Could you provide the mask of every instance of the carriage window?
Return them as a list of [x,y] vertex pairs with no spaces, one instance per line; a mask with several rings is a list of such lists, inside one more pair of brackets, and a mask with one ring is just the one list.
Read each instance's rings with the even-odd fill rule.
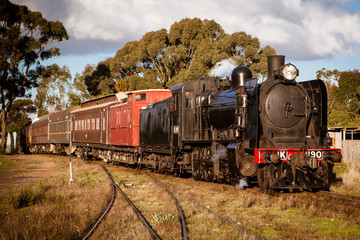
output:
[[146,100],[146,94],[138,94],[135,96],[135,100],[138,101]]
[[96,130],[99,130],[100,128],[100,118],[96,118]]
[[186,92],[185,95],[185,107],[188,109],[192,109],[193,107],[193,100],[194,102],[193,92]]
[[96,125],[95,121],[95,118],[94,118],[90,121],[92,121],[91,124],[91,129],[95,130],[93,129],[95,129],[95,123]]

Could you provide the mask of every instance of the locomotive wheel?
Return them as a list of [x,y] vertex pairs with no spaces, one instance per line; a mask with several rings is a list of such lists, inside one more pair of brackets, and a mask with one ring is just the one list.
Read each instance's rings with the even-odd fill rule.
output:
[[197,147],[196,147],[193,149],[191,163],[192,169],[192,173],[193,179],[197,181],[201,180],[201,170],[200,161],[199,161],[201,157],[201,149]]
[[258,167],[257,175],[257,179],[259,188],[264,191],[268,191],[270,188],[269,168],[266,165],[265,167],[259,168]]
[[209,167],[204,167],[202,170],[203,179],[206,181],[211,182],[212,182],[214,177],[213,168]]
[[238,166],[239,170],[241,175],[247,177],[253,176],[256,172],[257,168],[252,156],[247,156],[245,157],[239,161]]
[[328,173],[328,163],[324,161],[320,161],[319,164],[317,171],[318,176],[323,179]]
[[192,173],[193,179],[197,181],[201,180],[201,177],[200,166],[199,162],[196,162],[192,161]]

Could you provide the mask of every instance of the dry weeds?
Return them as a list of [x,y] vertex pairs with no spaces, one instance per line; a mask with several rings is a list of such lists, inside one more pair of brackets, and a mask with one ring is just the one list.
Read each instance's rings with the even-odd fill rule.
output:
[[350,194],[359,195],[360,197],[360,162],[354,162],[352,163],[338,163],[334,168],[336,172],[338,177],[342,179],[342,183],[336,184],[331,188],[332,191]]

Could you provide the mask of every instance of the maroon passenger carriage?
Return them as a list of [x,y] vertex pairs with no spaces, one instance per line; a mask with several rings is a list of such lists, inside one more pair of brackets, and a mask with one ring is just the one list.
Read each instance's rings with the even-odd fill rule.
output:
[[49,115],[41,116],[38,120],[34,121],[31,125],[26,128],[26,143],[29,148],[28,148],[31,153],[37,153],[48,152],[50,148],[49,141]]
[[49,141],[50,147],[49,152],[56,154],[68,153],[70,151],[69,146],[70,148],[71,130],[71,112],[79,108],[79,105],[72,108],[50,114],[49,119]]
[[101,149],[105,147],[109,144],[108,132],[109,116],[109,106],[117,103],[121,102],[125,97],[124,93],[119,93],[87,101],[82,103],[80,108],[71,112],[72,123],[71,153],[75,153],[77,156],[82,157],[96,156],[100,152],[96,149]]

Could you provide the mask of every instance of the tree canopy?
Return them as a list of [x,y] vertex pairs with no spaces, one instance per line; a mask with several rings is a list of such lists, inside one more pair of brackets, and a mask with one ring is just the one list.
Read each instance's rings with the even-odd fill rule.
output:
[[360,126],[360,74],[359,70],[347,71],[341,72],[335,69],[334,71],[323,69],[318,71],[317,72],[317,78],[325,78],[328,92],[328,112],[329,126],[333,127],[356,126]]
[[41,12],[32,12],[25,6],[21,6],[11,3],[7,0],[0,1],[0,94],[2,133],[2,146],[4,149],[6,142],[6,120],[12,108],[15,99],[20,97],[29,97],[28,90],[37,86],[38,75],[42,60],[48,59],[59,54],[59,49],[54,47],[49,47],[50,43],[70,39],[62,23],[58,21],[49,21],[42,17]]
[[184,82],[196,80],[202,77],[207,77],[212,68],[219,62],[225,59],[232,59],[236,64],[250,67],[257,77],[265,77],[267,73],[267,56],[276,54],[275,50],[269,46],[261,48],[259,40],[250,36],[244,32],[237,32],[230,35],[225,33],[221,26],[213,20],[202,20],[197,18],[189,19],[187,18],[173,24],[168,31],[163,29],[146,33],[140,40],[126,43],[122,48],[118,50],[115,56],[99,63],[90,75],[85,76],[85,83],[90,94],[94,96],[107,94],[120,91],[125,91],[152,88],[166,88],[172,85]]
[[12,108],[7,118],[7,122],[6,126],[7,128],[7,132],[14,132],[21,133],[21,132],[27,125],[31,123],[31,118],[27,115],[36,112],[36,108],[33,103],[34,102],[30,99],[20,99],[14,101]]
[[39,73],[39,78],[36,97],[34,103],[38,111],[38,116],[46,115],[47,114],[62,110],[69,107],[69,95],[72,91],[72,87],[71,76],[69,68],[65,66],[61,68],[56,64],[50,66],[44,67]]
[[93,70],[95,67],[92,65],[87,64],[85,68],[81,75],[78,72],[72,82],[73,89],[74,90],[69,92],[68,97],[69,95],[69,103],[70,107],[76,106],[81,104],[81,102],[82,102],[89,99],[90,95],[87,89],[87,87],[85,83],[85,78],[89,75],[91,75]]

